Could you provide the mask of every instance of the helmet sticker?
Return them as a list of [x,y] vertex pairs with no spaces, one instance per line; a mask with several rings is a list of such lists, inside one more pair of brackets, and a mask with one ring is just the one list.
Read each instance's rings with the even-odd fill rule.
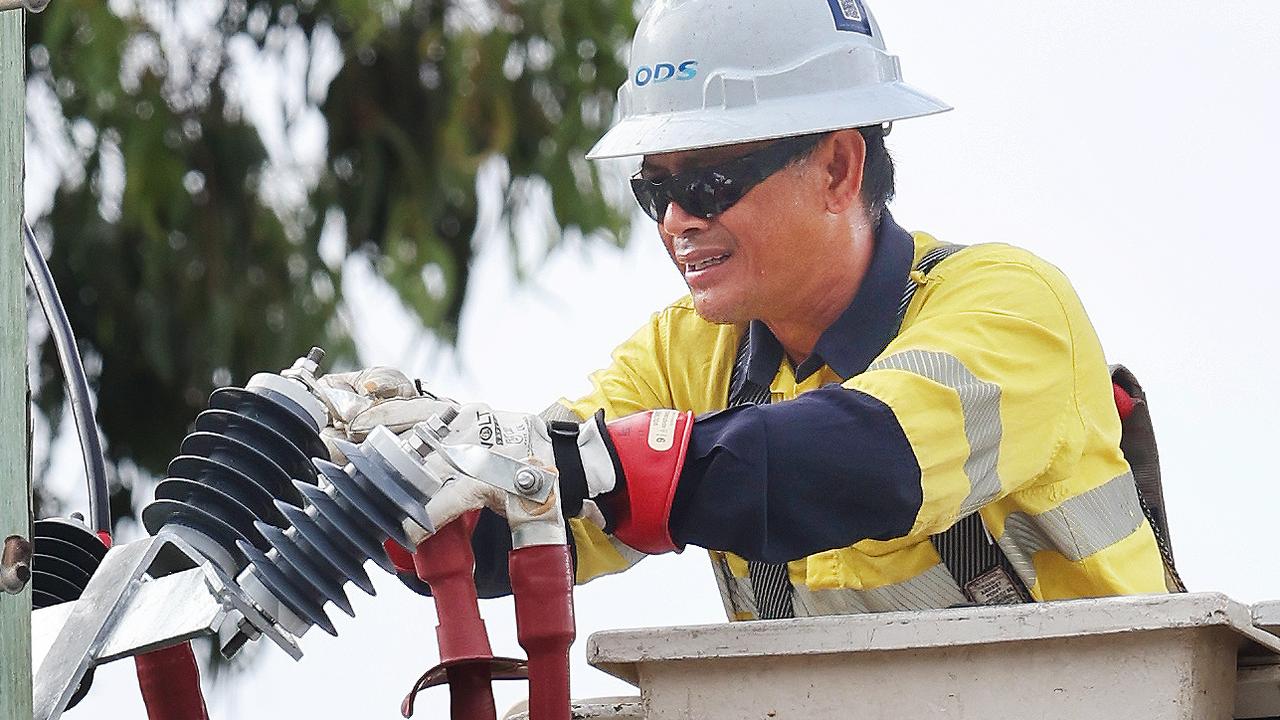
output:
[[836,29],[843,31],[856,32],[870,36],[872,35],[870,23],[868,16],[862,5],[861,0],[828,0],[835,19]]
[[642,65],[636,68],[632,79],[637,87],[643,87],[651,83],[660,84],[672,80],[682,81],[691,80],[697,76],[697,70],[698,60],[690,59],[677,64],[673,63],[659,63],[652,65]]

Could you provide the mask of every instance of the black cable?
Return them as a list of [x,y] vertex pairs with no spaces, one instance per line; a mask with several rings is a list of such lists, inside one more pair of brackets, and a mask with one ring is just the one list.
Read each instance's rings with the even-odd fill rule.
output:
[[105,459],[95,420],[87,376],[76,343],[74,334],[50,272],[30,225],[24,219],[23,224],[25,265],[50,328],[64,378],[80,443],[88,488],[90,522],[95,530],[110,533],[111,527],[108,486]]

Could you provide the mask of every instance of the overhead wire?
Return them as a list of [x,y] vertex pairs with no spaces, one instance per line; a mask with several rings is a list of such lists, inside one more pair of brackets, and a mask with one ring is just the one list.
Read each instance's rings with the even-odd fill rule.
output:
[[68,393],[68,397],[80,444],[88,489],[89,521],[96,532],[111,533],[111,523],[106,463],[100,435],[97,428],[87,376],[69,320],[50,271],[31,226],[24,219],[23,224],[25,266],[50,329]]

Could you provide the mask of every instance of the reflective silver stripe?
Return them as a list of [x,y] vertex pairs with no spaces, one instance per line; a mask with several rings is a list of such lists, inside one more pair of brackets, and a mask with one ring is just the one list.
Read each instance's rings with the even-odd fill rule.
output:
[[711,552],[709,555],[727,617],[731,621],[743,619],[756,619],[760,616],[756,607],[753,590],[749,578],[741,578],[734,576],[723,556]]
[[794,613],[796,617],[805,617],[856,614],[872,612],[862,597],[860,591],[849,589],[833,589],[813,590],[803,587],[795,587],[793,594]]
[[940,563],[906,581],[868,590],[840,589],[812,590],[799,586],[795,588],[793,599],[796,617],[945,608],[969,602],[945,566]]
[[876,361],[867,371],[890,369],[905,371],[928,379],[956,391],[960,400],[964,430],[969,446],[969,455],[964,464],[964,470],[970,485],[970,492],[961,505],[956,518],[962,518],[977,510],[999,495],[1001,485],[997,472],[1002,429],[999,411],[1001,391],[998,385],[980,380],[955,357],[947,353],[919,350],[907,350]]
[[1011,513],[1005,520],[1004,532],[997,542],[1029,588],[1036,582],[1036,572],[1031,560],[1036,551],[1053,550],[1072,561],[1079,561],[1128,537],[1141,526],[1144,518],[1132,473],[1125,473],[1101,486],[1065,501],[1055,508],[1036,515],[1019,512]]
[[635,565],[648,555],[631,547],[622,542],[610,534],[607,538],[613,547],[626,562],[628,568]]
[[[591,576],[591,580],[601,577],[619,573],[629,569],[648,556],[648,555],[630,547],[610,535],[607,538],[613,548],[621,557],[626,565],[603,572],[599,572]],[[583,519],[584,524],[591,524],[591,521]]]

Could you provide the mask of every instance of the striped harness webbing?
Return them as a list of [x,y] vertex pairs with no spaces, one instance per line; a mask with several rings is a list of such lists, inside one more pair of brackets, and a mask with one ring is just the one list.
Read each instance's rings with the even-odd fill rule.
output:
[[[1030,601],[1030,592],[1004,553],[989,535],[977,511],[962,518],[948,529],[931,537],[942,562],[970,601],[980,604],[1003,604]],[[967,246],[945,243],[928,251],[917,265],[916,271],[925,277],[940,263]],[[899,308],[899,325],[903,322],[908,308],[919,286],[913,278],[908,280]]]
[[[777,619],[794,617],[792,598],[793,590],[786,563],[771,563],[748,561],[748,575],[754,596],[758,619]],[[770,389],[747,380],[748,336],[745,332],[736,353],[730,385],[729,407],[770,404],[771,399]]]

